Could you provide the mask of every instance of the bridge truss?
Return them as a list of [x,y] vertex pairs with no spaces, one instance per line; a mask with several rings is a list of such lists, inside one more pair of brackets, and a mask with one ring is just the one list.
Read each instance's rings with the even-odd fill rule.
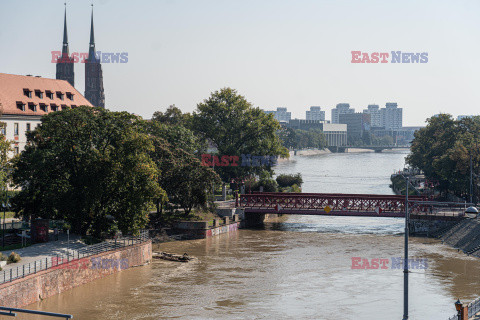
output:
[[[245,212],[256,213],[270,213],[316,215],[345,216],[397,217],[405,217],[405,196],[391,195],[349,194],[305,193],[255,193],[241,195],[237,201],[236,205],[245,209]],[[446,218],[457,218],[463,214],[464,209],[456,205],[441,204],[434,202],[428,202],[428,198],[421,196],[409,196],[409,203],[410,213],[412,217],[435,218],[442,216]]]

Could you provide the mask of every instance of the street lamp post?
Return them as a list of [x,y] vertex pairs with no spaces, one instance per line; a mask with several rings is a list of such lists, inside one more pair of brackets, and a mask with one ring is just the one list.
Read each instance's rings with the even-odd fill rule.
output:
[[473,203],[473,169],[472,156],[470,153],[470,203]]
[[6,228],[5,230],[6,220],[6,203],[2,203],[2,205],[4,209],[4,213],[2,229],[2,248],[6,247],[5,246],[5,234]]
[[406,189],[405,212],[405,231],[404,242],[405,240],[404,249],[404,305],[404,309],[403,320],[408,320],[408,248],[409,226],[409,205],[408,201],[409,185],[409,179],[407,176],[406,181]]
[[457,311],[457,316],[458,320],[461,320],[461,310],[463,306],[463,305],[459,299],[458,299],[456,303],[455,302],[455,306]]

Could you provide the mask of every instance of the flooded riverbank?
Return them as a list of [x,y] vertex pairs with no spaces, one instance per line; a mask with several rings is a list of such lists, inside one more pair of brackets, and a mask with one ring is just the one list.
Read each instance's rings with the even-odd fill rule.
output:
[[[232,234],[201,240],[165,243],[157,246],[156,250],[193,255],[198,259],[190,264],[156,260],[150,265],[129,270],[80,287],[30,306],[37,309],[71,313],[78,319],[98,320],[129,319],[147,320],[176,318],[187,319],[400,319],[402,315],[403,271],[399,269],[367,269],[352,269],[352,257],[375,259],[391,259],[403,256],[403,219],[383,218],[305,216],[289,216],[285,222],[269,224],[262,230],[240,230]],[[413,269],[410,278],[410,319],[443,320],[454,314],[453,302],[459,297],[466,301],[476,298],[480,293],[480,260],[465,255],[433,239],[411,238],[411,257],[427,259],[429,267]],[[388,184],[390,173],[403,167],[404,152],[393,153],[331,154],[315,156],[298,157],[293,161],[280,164],[275,171],[289,173],[302,172],[305,183],[303,192],[330,192],[391,194]],[[42,319],[25,316],[19,319]]]

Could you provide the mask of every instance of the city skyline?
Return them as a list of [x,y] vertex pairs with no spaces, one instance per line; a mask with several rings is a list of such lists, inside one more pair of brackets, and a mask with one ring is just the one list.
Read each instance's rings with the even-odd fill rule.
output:
[[[426,118],[439,113],[451,113],[455,118],[459,115],[478,114],[475,104],[480,98],[475,82],[480,63],[464,52],[478,52],[480,45],[474,40],[480,32],[480,23],[474,14],[480,7],[479,2],[463,1],[454,4],[446,1],[403,2],[402,7],[377,1],[362,2],[340,1],[333,4],[326,1],[267,1],[260,3],[245,0],[241,5],[212,0],[203,2],[183,1],[145,1],[145,7],[136,7],[127,2],[95,1],[97,50],[104,52],[128,52],[128,64],[102,63],[107,107],[114,111],[126,110],[148,118],[156,111],[163,111],[172,103],[185,112],[192,112],[211,92],[231,86],[255,105],[265,110],[286,107],[292,112],[292,118],[303,118],[308,106],[320,106],[328,113],[338,102],[345,102],[358,111],[381,101],[394,101],[405,110],[404,125],[424,125]],[[0,22],[1,30],[8,30],[7,26],[15,25],[15,33],[0,32],[4,49],[0,55],[0,72],[22,75],[30,74],[55,79],[55,64],[50,63],[52,51],[58,51],[62,43],[64,15],[63,2],[48,0],[44,1],[3,2]],[[85,52],[89,42],[89,21],[91,9],[89,3],[67,2],[70,52]],[[428,52],[428,64],[351,64],[351,51],[367,52],[387,52],[400,50],[408,52]],[[76,89],[84,93],[84,65],[79,63],[75,65]],[[22,12],[22,24],[18,24],[16,12]],[[29,44],[35,50],[25,50],[25,42]],[[119,22],[117,16],[124,16],[126,21]],[[46,7],[51,8],[40,15],[36,15]],[[455,31],[449,30],[450,23],[456,26]],[[327,30],[336,29],[335,36]]]

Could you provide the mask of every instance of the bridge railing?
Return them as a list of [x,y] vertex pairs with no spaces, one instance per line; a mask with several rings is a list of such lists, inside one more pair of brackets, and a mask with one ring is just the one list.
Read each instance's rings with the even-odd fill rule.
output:
[[[257,209],[281,211],[284,213],[291,211],[297,213],[302,212],[315,211],[338,212],[347,212],[374,213],[387,216],[390,214],[397,216],[403,215],[405,211],[405,196],[391,195],[344,194],[298,193],[255,193],[241,195],[238,202],[238,206],[251,209]],[[409,203],[410,213],[415,216],[434,216],[455,217],[463,215],[465,209],[457,204],[447,204],[439,207],[438,203],[428,202],[426,197],[420,196],[409,196]]]

